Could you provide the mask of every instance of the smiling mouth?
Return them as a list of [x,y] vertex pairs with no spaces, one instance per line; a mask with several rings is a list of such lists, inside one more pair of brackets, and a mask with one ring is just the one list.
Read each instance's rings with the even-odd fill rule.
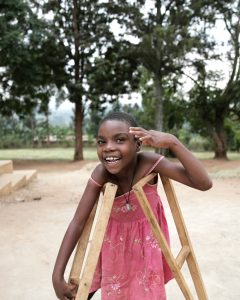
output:
[[118,157],[108,156],[110,157],[105,157],[104,159],[107,163],[111,164],[115,163],[121,159]]

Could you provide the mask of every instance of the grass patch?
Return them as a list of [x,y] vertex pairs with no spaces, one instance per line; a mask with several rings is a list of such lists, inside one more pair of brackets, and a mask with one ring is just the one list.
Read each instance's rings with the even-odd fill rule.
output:
[[213,172],[210,173],[211,177],[214,178],[222,178],[220,179],[227,178],[240,178],[240,169],[238,168],[236,169],[230,169],[220,170]]
[[[32,149],[31,147],[26,149],[0,149],[0,159],[3,160],[61,160],[66,160],[73,161],[74,149],[72,148],[36,148]],[[83,151],[84,159],[87,160],[96,160],[98,159],[95,147],[84,147]],[[198,159],[205,160],[213,159],[215,153],[211,152],[194,152],[194,154]],[[233,152],[229,152],[227,157],[231,160],[240,160],[240,153]],[[146,150],[150,149],[143,149]]]
[[[28,148],[30,149],[0,149],[0,159],[3,160],[58,160],[67,160],[72,161],[73,159],[74,153],[74,149],[72,148],[40,148],[32,149]],[[86,160],[97,160],[96,148],[92,147],[85,147],[83,153],[85,161]]]
[[[212,152],[193,152],[193,153],[198,159],[202,160],[206,160],[213,159],[214,157],[214,153]],[[227,155],[229,160],[240,160],[240,153],[236,152],[228,152]]]

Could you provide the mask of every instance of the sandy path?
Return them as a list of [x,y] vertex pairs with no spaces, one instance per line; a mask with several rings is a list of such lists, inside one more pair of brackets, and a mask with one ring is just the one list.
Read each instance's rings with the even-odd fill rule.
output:
[[[17,299],[26,300],[51,300],[56,299],[51,283],[51,273],[59,246],[67,226],[74,212],[90,172],[96,163],[92,162],[87,164],[65,164],[46,166],[38,166],[38,178],[27,187],[8,197],[0,199],[0,278],[0,299],[9,300]],[[240,260],[239,256],[240,246],[240,220],[239,216],[240,208],[240,178],[239,174],[240,166],[240,161],[219,166],[216,170],[214,163],[209,162],[207,167],[215,174],[214,186],[209,192],[202,192],[174,183],[197,258],[199,263],[210,300],[240,300]],[[184,299],[176,284],[173,280],[167,286],[168,300],[179,300]],[[177,253],[179,249],[176,233],[168,208],[165,203],[172,239],[173,252]],[[222,175],[216,178],[220,171],[228,176]],[[230,179],[229,170],[234,170]],[[93,299],[100,299],[99,293]],[[27,166],[19,164],[19,168]]]

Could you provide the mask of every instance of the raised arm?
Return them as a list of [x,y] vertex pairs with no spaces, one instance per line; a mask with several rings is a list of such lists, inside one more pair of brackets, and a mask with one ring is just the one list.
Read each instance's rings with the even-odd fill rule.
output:
[[209,190],[212,186],[212,182],[204,168],[202,164],[174,135],[153,130],[149,130],[149,131],[139,127],[130,127],[130,133],[141,140],[144,145],[147,145],[156,148],[163,148],[171,150],[181,163],[180,164],[170,161],[166,158],[162,159],[154,171],[187,185],[200,190]]
[[65,234],[61,245],[59,251],[54,268],[52,276],[53,285],[56,293],[57,297],[62,300],[73,299],[76,291],[76,287],[72,285],[68,285],[64,279],[64,273],[69,259],[80,237],[83,230],[85,224],[91,212],[93,207],[99,196],[101,188],[97,186],[90,180],[89,180],[86,187],[73,218],[69,225],[67,230]]

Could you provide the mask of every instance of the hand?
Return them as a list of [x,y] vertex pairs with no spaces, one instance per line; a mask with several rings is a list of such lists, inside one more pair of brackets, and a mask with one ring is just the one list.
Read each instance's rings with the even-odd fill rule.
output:
[[130,127],[129,129],[129,133],[133,134],[136,138],[140,138],[138,139],[144,144],[142,145],[146,145],[157,148],[163,148],[168,149],[174,142],[175,137],[172,135],[171,134],[153,130],[149,130],[149,131],[139,127]]
[[63,300],[73,300],[75,299],[78,287],[78,285],[71,283],[69,284],[68,285],[64,279],[62,280],[54,281],[53,285],[54,285],[55,292],[58,299]]

